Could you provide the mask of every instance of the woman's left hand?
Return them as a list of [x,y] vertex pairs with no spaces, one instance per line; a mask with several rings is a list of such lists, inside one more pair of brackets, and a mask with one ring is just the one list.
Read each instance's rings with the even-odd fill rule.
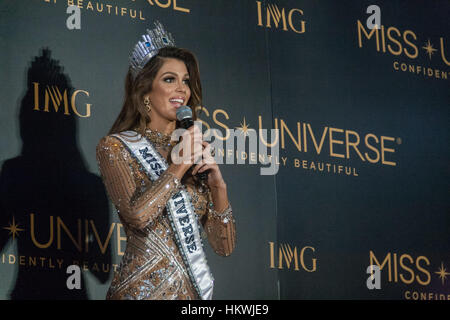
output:
[[203,172],[209,169],[208,176],[206,183],[209,185],[208,186],[213,188],[217,188],[225,186],[225,182],[223,178],[219,168],[214,158],[211,153],[211,145],[203,140],[202,144],[203,148],[202,153],[202,158],[201,162],[196,165],[192,171],[192,175]]

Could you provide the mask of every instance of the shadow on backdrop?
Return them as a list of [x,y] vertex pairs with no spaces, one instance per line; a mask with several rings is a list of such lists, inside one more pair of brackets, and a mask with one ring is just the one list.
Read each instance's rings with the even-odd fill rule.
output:
[[[27,90],[20,104],[19,116],[22,153],[15,158],[4,160],[0,175],[0,253],[10,239],[17,242],[17,253],[13,255],[4,255],[16,268],[16,282],[10,293],[11,299],[89,299],[83,274],[90,271],[100,283],[105,283],[109,278],[111,267],[111,227],[108,201],[102,181],[97,175],[88,172],[85,162],[77,146],[77,116],[71,112],[71,98],[73,91],[69,77],[63,73],[63,68],[50,57],[51,53],[50,49],[43,49],[40,56],[35,57],[28,69],[26,82]],[[66,283],[69,276],[66,272],[67,266],[78,263],[81,267],[81,289],[69,289]],[[64,114],[66,104],[70,115]],[[44,111],[47,104],[48,112]]]

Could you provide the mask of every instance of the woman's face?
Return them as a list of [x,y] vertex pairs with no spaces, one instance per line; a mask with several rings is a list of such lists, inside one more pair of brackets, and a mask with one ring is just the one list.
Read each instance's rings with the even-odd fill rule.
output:
[[151,109],[150,116],[153,123],[156,123],[160,121],[167,122],[176,121],[176,110],[181,106],[186,105],[190,98],[191,93],[189,85],[189,76],[187,68],[184,62],[180,60],[172,58],[166,58],[164,63],[158,72],[152,84],[152,89],[148,94],[143,97],[149,97],[151,104]]

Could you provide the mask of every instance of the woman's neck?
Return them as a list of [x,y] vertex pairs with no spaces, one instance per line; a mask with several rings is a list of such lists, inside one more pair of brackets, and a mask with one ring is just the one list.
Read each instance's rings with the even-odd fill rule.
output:
[[160,121],[151,121],[147,126],[147,128],[153,131],[157,131],[170,136],[175,129],[176,125],[176,121],[173,121],[164,123]]

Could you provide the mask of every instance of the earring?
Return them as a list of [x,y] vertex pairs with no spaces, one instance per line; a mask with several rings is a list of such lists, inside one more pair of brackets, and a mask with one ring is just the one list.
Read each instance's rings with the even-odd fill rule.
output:
[[147,96],[144,100],[144,104],[146,107],[149,113],[151,110],[151,105],[150,100]]

